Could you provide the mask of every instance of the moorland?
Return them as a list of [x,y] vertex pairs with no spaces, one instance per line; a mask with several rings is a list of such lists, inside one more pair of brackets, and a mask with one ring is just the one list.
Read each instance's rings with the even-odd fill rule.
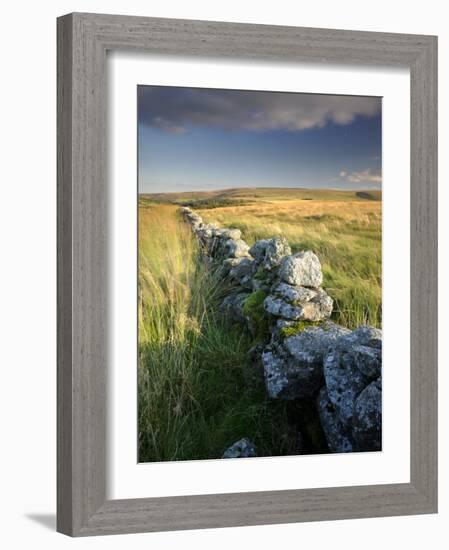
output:
[[[282,236],[288,240],[293,252],[306,249],[314,251],[320,259],[324,277],[323,286],[334,301],[333,321],[350,328],[365,324],[382,327],[381,292],[381,228],[382,222],[381,191],[361,190],[352,191],[273,188],[239,188],[204,192],[140,194],[139,202],[139,462],[219,458],[228,445],[250,432],[261,456],[295,454],[299,443],[290,423],[291,404],[271,401],[266,397],[262,380],[254,374],[248,359],[248,351],[255,343],[250,335],[230,323],[220,314],[219,306],[228,291],[220,278],[201,261],[201,254],[194,236],[179,214],[179,206],[190,206],[207,222],[216,222],[222,226],[239,228],[248,245],[260,239]],[[326,452],[318,430],[310,444],[311,452]],[[311,414],[307,404],[299,404],[303,418]]]

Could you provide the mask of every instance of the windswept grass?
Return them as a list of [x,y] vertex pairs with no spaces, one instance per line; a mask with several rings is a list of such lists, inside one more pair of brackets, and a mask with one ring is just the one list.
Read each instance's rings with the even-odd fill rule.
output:
[[[379,192],[369,192],[367,197],[359,192],[292,190],[231,189],[224,192],[181,194],[164,198],[163,194],[141,197],[139,209],[139,397],[139,462],[218,458],[228,446],[246,435],[255,442],[259,456],[298,454],[298,428],[306,439],[307,452],[323,452],[325,447],[312,402],[290,403],[268,400],[260,371],[248,360],[248,350],[254,344],[240,326],[229,325],[217,309],[228,289],[200,259],[197,244],[189,228],[178,216],[178,203],[194,200],[199,202],[195,207],[204,220],[240,228],[247,243],[277,235],[286,237],[294,251],[310,249],[317,253],[323,266],[324,286],[335,301],[333,319],[346,326],[353,327],[366,323],[381,327],[381,205]],[[262,296],[256,293],[245,304],[248,315],[265,330],[258,316]]]
[[361,324],[369,324],[380,327],[382,323],[381,298],[381,203],[377,192],[369,192],[369,198],[364,196],[357,198],[357,193],[351,193],[351,200],[334,200],[333,195],[328,201],[323,198],[307,200],[293,198],[286,201],[282,194],[269,201],[270,195],[260,197],[265,200],[252,205],[225,207],[212,210],[198,210],[203,219],[209,222],[216,221],[225,226],[237,227],[242,230],[245,239],[249,244],[259,239],[281,235],[287,238],[294,252],[304,249],[313,250],[319,257],[323,267],[324,281],[323,285],[335,301],[333,318],[338,322],[349,327],[355,327]]
[[206,269],[203,262],[199,261],[197,246],[189,228],[178,218],[177,207],[145,201],[139,208],[139,385],[139,462],[219,458],[228,445],[245,436],[250,437],[256,444],[259,455],[295,454],[296,434],[289,433],[286,404],[268,402],[261,378],[248,360],[247,352],[252,342],[238,327],[229,326],[217,312],[218,305],[223,298],[224,289],[214,273]]

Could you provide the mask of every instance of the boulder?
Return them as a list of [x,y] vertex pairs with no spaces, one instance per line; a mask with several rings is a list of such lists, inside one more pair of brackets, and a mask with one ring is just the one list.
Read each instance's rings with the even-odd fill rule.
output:
[[330,400],[325,386],[323,386],[318,396],[317,405],[321,425],[325,435],[329,449],[332,453],[342,453],[351,452],[355,449],[351,439],[349,430],[342,423],[331,401]]
[[[253,277],[255,265],[253,260],[247,257],[242,258],[235,258],[236,262],[229,271],[229,275],[230,279],[236,282],[241,286],[248,289],[253,290]],[[230,260],[225,260],[226,262]]]
[[213,224],[203,224],[201,228],[197,231],[197,235],[200,239],[203,242],[207,240],[212,238],[214,235],[214,231],[217,227]]
[[221,312],[228,316],[231,321],[247,324],[248,321],[246,317],[243,312],[243,306],[245,301],[248,297],[250,293],[242,291],[237,293],[229,294],[223,301],[220,306]]
[[262,268],[270,271],[274,268],[280,265],[282,258],[291,254],[290,246],[285,238],[277,237],[276,238],[260,240],[253,244],[253,246],[249,249],[249,253]]
[[223,229],[221,230],[221,234],[220,236],[224,239],[229,240],[227,239],[237,240],[241,239],[241,232],[239,229],[233,228],[229,228],[231,229]]
[[326,385],[329,397],[344,424],[349,425],[352,420],[355,402],[358,396],[368,383],[368,379],[356,366],[354,362],[349,355],[341,351],[337,347],[329,352],[325,358],[323,366]]
[[368,385],[359,395],[355,403],[352,427],[352,433],[358,450],[363,451],[377,451],[381,450],[382,439],[381,435],[382,419],[382,398],[381,379],[379,378]]
[[335,347],[324,357],[323,368],[328,394],[343,423],[349,425],[352,421],[356,400],[365,387],[381,374],[381,331],[375,328],[362,326],[339,339]]
[[333,301],[322,288],[313,291],[307,292],[309,290],[299,286],[299,291],[295,291],[294,287],[290,287],[290,295],[296,292],[297,298],[302,297],[304,301],[294,300],[293,302],[284,300],[284,299],[270,295],[265,299],[264,306],[265,310],[271,315],[289,320],[321,321],[329,318],[332,312],[333,305]]
[[295,335],[286,338],[282,341],[274,340],[267,346],[262,354],[262,361],[267,392],[270,397],[289,400],[313,397],[323,383],[323,369],[322,364],[324,355],[340,335],[345,334],[346,329],[329,322],[323,327],[306,327]]
[[252,441],[245,437],[231,445],[223,454],[222,457],[223,459],[230,458],[242,458],[257,457],[256,449]]
[[281,298],[285,301],[294,304],[303,303],[307,302],[316,297],[318,293],[317,290],[312,289],[300,286],[293,286],[288,284],[284,282],[281,282],[272,289],[272,293]]
[[309,326],[304,328],[296,334],[284,339],[283,345],[292,357],[300,363],[322,363],[329,350],[333,348],[340,338],[350,333],[349,329],[328,321],[321,326]]
[[245,258],[227,258],[222,262],[221,267],[221,274],[225,277],[229,276],[231,270],[239,265]]
[[224,242],[224,247],[226,251],[226,255],[229,257],[233,257],[237,258],[242,257],[249,257],[249,248],[245,241],[239,239],[235,240],[233,239],[229,239]]
[[266,312],[273,316],[278,317],[289,320],[298,320],[303,319],[303,311],[302,307],[294,306],[286,302],[279,298],[276,298],[270,295],[265,298],[264,303],[264,308]]
[[299,364],[286,355],[272,347],[263,351],[262,356],[262,362],[264,371],[265,383],[268,395],[272,399],[292,400],[297,399],[309,398],[315,394],[322,384],[322,368],[320,363],[309,363]]
[[282,281],[291,285],[317,288],[321,286],[323,280],[320,261],[316,255],[310,251],[303,251],[293,255],[283,258],[279,268],[279,276]]
[[382,330],[366,325],[362,325],[356,329],[341,342],[342,346],[347,353],[350,353],[358,369],[369,378],[376,378],[381,375],[382,355]]

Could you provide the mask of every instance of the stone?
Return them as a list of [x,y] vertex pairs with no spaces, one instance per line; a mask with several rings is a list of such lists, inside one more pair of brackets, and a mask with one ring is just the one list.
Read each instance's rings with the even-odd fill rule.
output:
[[242,287],[247,288],[251,290],[253,289],[252,278],[254,273],[254,269],[255,265],[253,260],[247,257],[237,258],[238,262],[231,269],[229,273],[229,277],[233,280],[239,283]]
[[[301,286],[294,286],[284,282],[280,282],[272,288],[273,298],[267,302],[267,311],[273,315],[290,319],[313,321],[321,321],[329,318],[332,312],[333,306],[333,301],[327,293],[321,288],[313,289]],[[284,315],[285,311],[289,315]],[[293,307],[288,307],[288,304]]]
[[243,304],[250,294],[247,292],[236,292],[238,293],[229,294],[223,301],[220,306],[221,312],[228,316],[231,321],[247,324],[247,319],[243,312]]
[[275,238],[256,241],[249,251],[249,253],[262,268],[269,271],[278,266],[283,258],[291,254],[290,246],[285,238],[275,237]]
[[310,398],[319,389],[322,384],[322,366],[318,363],[308,363],[300,364],[294,361],[280,350],[274,346],[266,348],[262,354],[262,363],[264,371],[265,383],[268,395],[271,399],[278,399],[289,400],[305,398]]
[[284,319],[291,320],[299,320],[303,318],[303,308],[300,306],[294,306],[286,302],[279,298],[276,298],[270,295],[265,298],[264,303],[264,308],[267,313],[276,317],[280,317]]
[[291,356],[300,363],[318,363],[322,364],[324,358],[330,349],[332,349],[341,337],[349,333],[350,330],[329,321],[320,326],[312,326],[306,327],[296,334],[285,339],[283,345]]
[[186,214],[186,218],[190,221],[193,222],[198,221],[202,222],[202,218],[197,214],[194,212],[190,212]]
[[339,418],[333,405],[328,396],[326,387],[324,385],[320,391],[317,401],[317,406],[321,424],[330,451],[334,453],[342,453],[351,452],[355,449],[351,439],[349,430],[345,427]]
[[198,220],[191,222],[191,224],[192,228],[195,233],[201,230],[203,223],[202,225],[202,221]]
[[326,385],[329,397],[344,424],[349,425],[352,420],[355,402],[358,396],[368,383],[368,379],[356,366],[353,360],[349,354],[341,350],[337,346],[326,355],[323,364],[323,368]]
[[270,295],[265,299],[264,306],[265,310],[271,315],[289,320],[321,321],[329,318],[332,312],[333,306],[333,301],[324,290],[318,289],[313,295],[310,301],[291,303],[280,298]]
[[381,351],[378,349],[372,348],[368,346],[358,345],[354,345],[349,352],[353,358],[357,367],[363,374],[369,378],[374,378],[381,375],[382,361]]
[[230,458],[243,458],[256,457],[257,455],[255,446],[252,441],[248,438],[244,437],[232,445],[223,453],[222,457],[223,459]]
[[279,268],[279,276],[282,281],[291,285],[318,288],[321,286],[323,280],[320,261],[316,255],[310,251],[303,251],[293,255],[283,258]]
[[224,239],[230,239],[237,240],[241,239],[241,232],[240,230],[235,228],[230,228],[232,229],[223,229],[221,230],[221,234],[220,236]]
[[382,447],[382,436],[381,432],[382,424],[382,398],[381,381],[379,378],[368,385],[359,395],[355,403],[352,427],[353,435],[358,451],[380,451]]
[[368,346],[377,349],[382,349],[382,332],[380,329],[366,325],[361,325],[350,334],[347,338],[348,345],[359,345]]
[[382,359],[382,330],[365,325],[362,325],[356,329],[341,342],[341,346],[346,352],[350,354],[359,370],[366,376],[371,379],[377,378],[381,375]]
[[265,382],[268,395],[272,398],[293,399],[313,397],[323,383],[323,357],[330,347],[332,347],[340,336],[350,332],[346,329],[328,321],[323,327],[306,327],[296,335],[285,338],[282,342],[275,339],[265,349],[262,355],[262,362],[264,369]]
[[247,258],[226,258],[222,263],[222,275],[225,276],[229,276],[230,273],[232,269],[238,266],[242,261],[246,259]]
[[331,297],[322,289],[318,289],[317,295],[310,300],[310,301],[303,304],[303,319],[311,321],[320,321],[330,318],[333,308],[333,301]]
[[356,400],[365,387],[376,378],[380,377],[382,364],[381,349],[382,344],[381,331],[372,327],[362,326],[339,339],[336,345],[327,355],[324,359],[323,366],[327,389],[329,397],[345,424],[349,424],[352,420]]
[[277,296],[281,298],[285,301],[295,305],[295,304],[307,302],[313,298],[317,296],[318,292],[312,289],[300,286],[293,286],[288,284],[284,282],[281,282],[273,288],[272,292]]
[[233,257],[237,258],[242,257],[249,257],[249,248],[245,241],[240,239],[236,240],[232,239],[225,240],[225,245],[226,255],[229,257]]
[[198,237],[200,238],[202,242],[212,238],[214,235],[214,231],[217,227],[213,224],[203,224],[203,226],[197,232]]

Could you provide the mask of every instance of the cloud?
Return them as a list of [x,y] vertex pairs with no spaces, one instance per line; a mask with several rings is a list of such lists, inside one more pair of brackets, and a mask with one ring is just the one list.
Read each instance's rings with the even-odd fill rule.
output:
[[367,184],[365,183],[381,184],[382,178],[380,169],[376,169],[374,170],[369,168],[362,171],[356,171],[349,173],[346,171],[341,171],[339,175],[346,180],[346,182],[353,184]]
[[263,92],[147,86],[138,86],[139,122],[175,134],[181,134],[193,127],[221,128],[231,130],[241,129],[255,131],[285,130],[295,132],[315,128],[322,128],[331,122],[340,125],[350,124],[359,116],[372,117],[381,112],[381,99],[376,97],[342,96],[272,92]]
[[182,134],[186,132],[186,129],[182,126],[176,125],[160,116],[157,116],[152,119],[153,126],[158,128],[169,133],[178,134]]

